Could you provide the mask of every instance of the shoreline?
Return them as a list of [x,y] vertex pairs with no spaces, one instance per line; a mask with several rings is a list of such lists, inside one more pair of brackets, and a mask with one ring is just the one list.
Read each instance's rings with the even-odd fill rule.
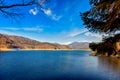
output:
[[0,49],[0,53],[2,51],[23,51],[36,50],[42,50],[40,51],[44,50],[48,51],[46,50],[53,51],[63,51],[61,50],[65,51],[70,50],[70,51],[75,50],[83,50],[92,51],[89,49]]
[[100,57],[109,59],[113,62],[117,64],[120,63],[120,57],[116,56],[112,56],[100,55],[95,55],[95,53],[92,53],[88,55],[90,56],[94,56],[99,58]]

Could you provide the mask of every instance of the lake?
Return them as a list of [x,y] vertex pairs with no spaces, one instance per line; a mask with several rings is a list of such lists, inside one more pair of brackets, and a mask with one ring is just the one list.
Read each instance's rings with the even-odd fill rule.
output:
[[36,51],[16,51],[0,52],[0,80],[120,80],[120,65],[111,61],[111,59],[99,57],[91,56],[88,55],[92,52],[91,51],[85,50],[57,50],[53,51],[48,50],[44,51],[45,50],[38,51],[40,50]]

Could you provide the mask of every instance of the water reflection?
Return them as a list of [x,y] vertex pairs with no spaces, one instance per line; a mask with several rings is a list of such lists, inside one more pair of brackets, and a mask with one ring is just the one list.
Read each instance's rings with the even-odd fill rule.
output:
[[110,80],[120,80],[120,60],[116,59],[117,58],[103,57],[98,57],[98,69],[102,69],[101,74],[102,72],[102,75]]
[[16,51],[12,52],[5,52],[4,54],[0,54],[0,80],[52,80],[50,79],[55,80],[120,80],[120,62],[115,61],[115,59],[106,57],[101,57],[89,56],[87,55],[91,52],[87,51]]

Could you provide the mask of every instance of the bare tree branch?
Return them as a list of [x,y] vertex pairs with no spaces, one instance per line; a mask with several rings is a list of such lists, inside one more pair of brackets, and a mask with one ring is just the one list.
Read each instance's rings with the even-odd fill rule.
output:
[[[45,0],[21,0],[17,2],[16,1],[14,2],[9,3],[9,0],[8,2],[5,0],[0,0],[0,14],[5,15],[3,16],[11,17],[12,18],[16,16],[17,17],[21,16],[21,15],[20,11],[21,7],[25,7],[34,5],[34,7],[39,8],[43,8],[43,4],[47,1]],[[22,10],[21,9],[21,11],[22,11]],[[24,13],[24,12],[23,11],[23,13]]]
[[25,6],[29,6],[35,4],[35,1],[33,0],[27,3],[24,3],[24,2],[21,4],[14,4],[8,5],[0,6],[0,9],[9,8],[18,7]]

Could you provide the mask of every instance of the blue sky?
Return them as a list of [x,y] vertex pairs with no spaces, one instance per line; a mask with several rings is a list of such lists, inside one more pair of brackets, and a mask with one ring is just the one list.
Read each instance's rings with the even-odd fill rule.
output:
[[43,42],[49,42],[56,43],[67,44],[76,41],[81,42],[85,42],[100,41],[102,35],[94,33],[89,32],[85,27],[83,24],[83,22],[80,17],[80,12],[84,12],[90,9],[89,0],[49,0],[49,2],[42,5],[46,8],[38,8],[34,6],[28,7],[23,7],[22,6],[21,11],[26,15],[21,18],[20,18],[18,22],[13,22],[12,19],[3,17],[4,16],[0,16],[0,33],[15,35],[23,36],[26,37],[37,40]]

